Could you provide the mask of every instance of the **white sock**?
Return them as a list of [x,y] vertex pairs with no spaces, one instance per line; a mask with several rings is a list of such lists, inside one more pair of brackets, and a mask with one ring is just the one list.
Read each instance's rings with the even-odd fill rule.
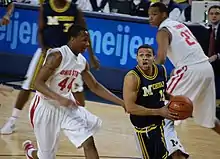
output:
[[21,110],[17,109],[18,108],[13,108],[12,115],[12,117],[17,118],[19,117]]

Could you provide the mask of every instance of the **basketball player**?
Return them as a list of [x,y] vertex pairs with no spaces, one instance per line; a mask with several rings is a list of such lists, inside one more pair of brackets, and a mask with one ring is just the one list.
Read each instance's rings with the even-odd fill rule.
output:
[[136,134],[137,143],[138,147],[141,152],[143,159],[166,159],[168,156],[168,152],[166,148],[166,142],[165,144],[163,125],[164,127],[164,117],[173,120],[178,119],[177,115],[170,112],[165,104],[165,95],[169,100],[170,95],[166,93],[166,71],[163,65],[158,65],[154,64],[154,52],[152,47],[146,44],[144,44],[138,48],[137,53],[137,59],[138,65],[126,74],[125,79],[124,78],[123,96],[127,112],[130,113],[130,119],[134,127]]
[[[170,79],[167,84],[167,91],[173,95],[182,95],[186,96],[192,100],[194,105],[193,116],[194,120],[198,125],[215,130],[216,132],[220,134],[220,123],[217,119],[215,115],[216,107],[216,95],[215,90],[214,75],[212,67],[208,60],[208,57],[204,53],[200,45],[189,29],[183,24],[169,19],[167,9],[165,5],[161,3],[154,3],[149,9],[150,24],[154,26],[158,27],[157,40],[158,46],[157,57],[156,62],[162,64],[165,62],[166,57],[168,57],[175,67],[174,74]],[[181,151],[182,147],[177,137],[174,127],[173,121],[166,120],[165,129],[164,129],[166,141],[169,152],[169,154],[173,154],[173,158],[183,158]]]
[[[66,2],[66,0],[48,0],[43,3],[40,8],[39,25],[39,40],[41,48],[37,49],[37,50],[33,57],[28,69],[26,76],[27,79],[23,82],[22,89],[19,94],[16,101],[15,106],[12,112],[12,115],[6,123],[1,130],[1,134],[11,134],[15,129],[15,123],[21,111],[27,102],[31,92],[34,88],[33,87],[33,82],[44,60],[46,50],[49,48],[59,47],[67,43],[67,32],[69,27],[74,24],[79,24],[86,27],[86,24],[83,17],[83,13],[78,9],[74,3]],[[72,90],[74,93],[74,95],[81,104],[81,106],[85,104],[84,100],[83,89],[83,83],[80,76],[76,79],[79,82],[74,85]],[[99,68],[99,63],[90,45],[88,49],[90,56],[90,60],[92,64],[95,68]]]
[[8,25],[10,22],[10,18],[13,12],[14,8],[13,0],[0,0],[0,4],[2,4],[6,6],[7,8],[6,14],[1,18],[3,19],[0,19],[0,26],[3,25]]
[[98,154],[92,137],[97,130],[101,125],[101,120],[97,117],[89,112],[83,107],[78,105],[71,91],[71,85],[74,84],[76,77],[81,74],[83,79],[90,89],[93,92],[101,97],[120,105],[123,105],[123,101],[109,91],[99,83],[95,79],[89,71],[89,66],[85,59],[81,54],[89,45],[89,35],[88,30],[79,25],[72,25],[69,30],[69,36],[70,36],[68,44],[58,48],[52,49],[47,51],[47,56],[44,63],[37,76],[34,84],[37,91],[30,107],[30,120],[33,127],[36,138],[37,139],[38,149],[37,154],[33,147],[33,146],[29,140],[24,143],[24,147],[27,153],[26,154],[28,159],[38,158],[43,159],[53,159],[55,158],[60,131],[63,130],[65,134],[74,145],[78,148],[83,147],[87,159],[99,159]]

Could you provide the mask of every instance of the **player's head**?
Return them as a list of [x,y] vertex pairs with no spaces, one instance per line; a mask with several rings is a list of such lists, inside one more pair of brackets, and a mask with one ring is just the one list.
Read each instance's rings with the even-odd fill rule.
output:
[[152,67],[154,62],[154,52],[153,48],[149,45],[147,44],[143,44],[145,45],[142,45],[138,48],[137,53],[137,58],[136,56],[138,64],[138,65],[141,69],[145,71]]
[[210,22],[210,23],[214,24],[218,24],[220,21],[220,5],[213,5],[215,6],[211,6],[208,11],[208,18]]
[[89,34],[87,29],[79,25],[73,25],[69,28],[68,32],[69,40],[68,44],[72,51],[74,51],[74,53],[82,53],[86,50],[89,45]]
[[149,16],[149,21],[152,26],[156,26],[158,27],[168,16],[168,10],[165,4],[164,4],[160,2],[156,2],[158,3],[153,3],[149,8],[148,12]]

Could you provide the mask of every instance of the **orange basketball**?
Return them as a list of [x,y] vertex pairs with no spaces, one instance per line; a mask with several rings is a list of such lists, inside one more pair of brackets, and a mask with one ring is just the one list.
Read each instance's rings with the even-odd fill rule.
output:
[[170,101],[168,108],[171,112],[173,112],[178,113],[180,121],[181,120],[183,120],[187,118],[192,116],[193,110],[193,104],[191,100],[187,97],[185,96],[179,95],[177,96],[173,96]]

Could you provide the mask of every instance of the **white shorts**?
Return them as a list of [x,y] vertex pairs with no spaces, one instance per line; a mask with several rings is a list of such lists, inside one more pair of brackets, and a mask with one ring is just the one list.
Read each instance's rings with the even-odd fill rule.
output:
[[[209,128],[213,128],[214,126],[216,106],[216,99],[215,88],[214,75],[212,67],[208,61],[201,63],[189,66],[185,66],[179,69],[174,69],[174,75],[170,79],[167,84],[167,91],[173,95],[185,95],[193,101],[194,108],[193,109],[193,117],[196,123],[202,126]],[[168,151],[170,155],[177,150],[179,150],[186,154],[186,153],[178,138],[175,130],[173,121],[167,120],[166,118],[165,122],[164,133]]]
[[169,153],[168,157],[169,156],[174,153],[174,152],[178,150],[182,152],[183,153],[185,157],[189,157],[189,155],[185,150],[180,141],[175,130],[174,126],[174,122],[170,120],[166,119],[163,121],[165,121],[164,130],[164,134],[167,147],[168,153],[169,151]]
[[167,92],[171,93],[173,95],[182,95],[186,96],[192,100],[194,106],[193,109],[193,117],[196,123],[203,127],[212,128],[214,127],[216,112],[216,96],[215,87],[214,74],[213,69],[210,63],[207,61],[208,62],[204,62],[197,64],[189,66],[185,66],[181,68],[174,71],[174,74],[168,82],[167,85]]
[[68,108],[55,106],[51,104],[46,100],[43,99],[37,95],[33,98],[30,108],[30,112],[29,115],[32,126],[33,126],[35,135],[37,140],[38,148],[38,157],[41,159],[55,159],[56,153],[58,146],[58,142],[61,129],[71,142],[78,148],[82,145],[85,140],[94,135],[96,131],[100,128],[101,124],[101,120],[96,116],[92,114],[83,107],[79,106],[78,108]]
[[35,53],[29,65],[28,70],[25,77],[26,77],[26,78],[22,85],[22,89],[26,90],[30,90],[33,89],[33,83],[39,70],[43,63],[45,58],[44,54],[42,52],[41,48],[38,48]]

